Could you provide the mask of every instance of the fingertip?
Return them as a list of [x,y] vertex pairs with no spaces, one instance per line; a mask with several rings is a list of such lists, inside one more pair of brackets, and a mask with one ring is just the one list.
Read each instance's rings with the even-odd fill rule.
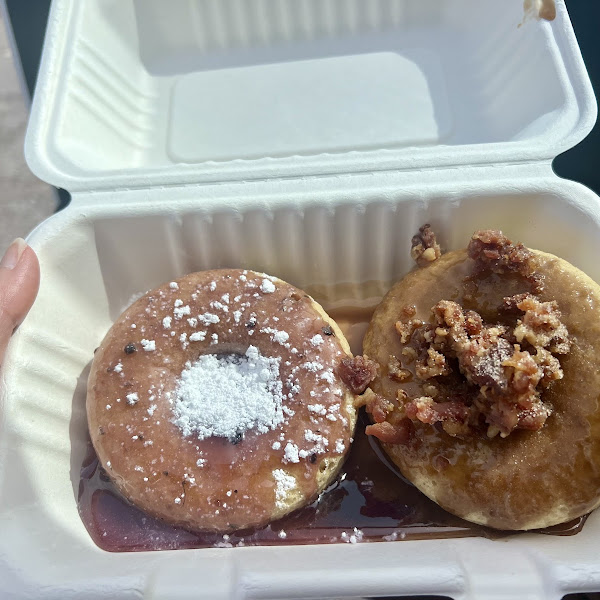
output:
[[0,260],[0,268],[11,270],[17,265],[24,251],[27,247],[27,243],[21,238],[16,238],[9,246]]
[[15,265],[10,268],[0,268],[0,319],[6,321],[5,328],[12,324],[13,328],[20,324],[27,314],[33,304],[38,292],[40,283],[40,268],[36,252],[27,244],[24,249],[20,249],[20,255]]
[[28,245],[27,245],[22,254],[19,262],[17,268],[22,269],[24,277],[29,281],[29,286],[35,290],[34,299],[39,289],[40,279],[40,269],[39,260],[34,250]]

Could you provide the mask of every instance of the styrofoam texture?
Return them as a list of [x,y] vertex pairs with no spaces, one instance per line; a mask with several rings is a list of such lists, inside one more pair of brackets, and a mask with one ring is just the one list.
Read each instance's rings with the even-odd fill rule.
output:
[[548,160],[581,140],[594,124],[596,112],[593,96],[563,2],[558,0],[556,21],[524,20],[523,0],[449,0],[182,0],[54,0],[26,147],[27,160],[38,177],[72,191],[382,170]]
[[[596,563],[600,518],[595,512],[579,535],[565,538],[522,533],[500,541],[480,539],[393,542],[347,545],[184,550],[136,553],[106,553],[95,546],[81,522],[76,506],[80,469],[86,445],[85,385],[92,352],[129,297],[171,278],[193,270],[240,265],[270,272],[306,289],[321,284],[332,302],[345,300],[335,294],[336,283],[396,280],[411,268],[409,239],[419,224],[430,221],[447,250],[463,246],[475,228],[497,226],[528,245],[560,255],[600,282],[600,205],[596,196],[580,185],[556,179],[546,168],[527,178],[523,167],[508,168],[502,176],[493,167],[482,172],[479,181],[433,175],[427,183],[397,173],[376,181],[370,176],[239,184],[224,191],[222,186],[121,192],[84,197],[37,229],[29,240],[40,257],[43,279],[37,303],[10,345],[3,374],[4,392],[0,413],[0,575],[8,597],[83,598],[315,598],[427,593],[446,595],[456,599],[513,597],[556,599],[573,590],[600,588],[600,566]],[[237,202],[242,189],[246,198],[242,210]]]

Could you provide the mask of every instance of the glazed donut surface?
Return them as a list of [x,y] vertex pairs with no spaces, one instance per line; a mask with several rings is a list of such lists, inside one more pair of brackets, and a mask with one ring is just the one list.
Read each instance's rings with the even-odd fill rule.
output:
[[[356,419],[352,393],[336,374],[340,361],[351,354],[342,332],[313,299],[292,285],[260,273],[230,269],[194,273],[153,290],[135,302],[116,321],[95,354],[88,384],[87,409],[91,438],[102,465],[125,497],[151,515],[193,530],[233,531],[263,525],[313,500],[335,476],[350,445]],[[250,388],[246,374],[254,378]]]

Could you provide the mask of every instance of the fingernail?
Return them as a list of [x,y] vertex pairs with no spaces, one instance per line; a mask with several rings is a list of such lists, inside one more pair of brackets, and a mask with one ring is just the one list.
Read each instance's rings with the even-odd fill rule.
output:
[[21,238],[17,238],[12,242],[0,262],[0,267],[5,268],[10,270],[15,268],[19,261],[24,251],[27,247],[27,243]]

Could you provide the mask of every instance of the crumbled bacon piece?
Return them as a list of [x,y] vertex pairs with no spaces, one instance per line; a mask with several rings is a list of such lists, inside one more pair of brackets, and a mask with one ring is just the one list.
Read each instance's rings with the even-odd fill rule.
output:
[[469,427],[468,422],[470,415],[470,409],[462,402],[458,401],[440,402],[436,402],[430,397],[420,397],[404,405],[404,409],[406,416],[412,420],[417,420],[423,423],[430,424],[441,423],[444,430],[452,436],[465,435],[469,433]]
[[552,412],[550,407],[541,402],[530,409],[520,412],[519,417],[518,428],[537,431],[537,430],[541,429],[545,422]]
[[409,370],[402,368],[399,360],[395,356],[390,356],[390,360],[388,362],[388,377],[393,380],[401,382],[406,380],[410,378],[411,374]]
[[362,394],[377,374],[377,364],[373,361],[363,356],[357,356],[353,358],[344,358],[341,362],[338,371],[343,382],[356,394]]
[[465,313],[465,328],[468,335],[477,335],[482,331],[483,327],[483,320],[481,316],[475,311],[470,310]]
[[[546,347],[561,351],[569,347],[568,334],[555,303],[543,303],[531,295],[524,295],[503,301],[507,311],[524,313],[514,329],[502,324],[486,325],[478,313],[464,310],[458,303],[451,301],[440,301],[432,308],[433,324],[426,324],[410,337],[409,346],[418,356],[415,366],[415,376],[428,384],[433,379],[450,375],[457,376],[451,365],[455,365],[474,393],[454,394],[460,399],[448,401],[448,395],[452,396],[453,378],[440,386],[444,390],[440,397],[423,397],[404,404],[405,413],[410,419],[432,424],[441,423],[445,431],[451,435],[464,435],[479,422],[480,414],[488,425],[488,435],[506,436],[515,428],[540,428],[550,412],[541,399],[541,391],[563,376],[560,363]],[[517,342],[528,343],[532,348],[531,352]]]
[[401,342],[405,344],[410,339],[413,334],[415,330],[423,326],[423,320],[411,318],[407,321],[402,321],[400,320],[395,323],[395,328],[397,332],[400,336]]
[[415,361],[417,357],[417,353],[415,349],[411,347],[407,346],[408,347],[403,348],[401,353],[404,358],[405,358],[407,363],[410,363]]
[[550,386],[554,381],[562,379],[564,374],[558,359],[547,350],[543,348],[537,348],[537,354],[533,356],[536,363],[541,370],[542,374],[539,384],[541,387],[546,388]]
[[[569,353],[571,342],[556,302],[542,302],[535,294],[542,289],[543,277],[535,271],[533,253],[521,244],[514,244],[498,230],[484,230],[474,233],[468,247],[468,255],[475,263],[473,275],[463,280],[463,299],[466,304],[478,301],[480,276],[511,274],[525,278],[529,292],[504,298],[498,311],[501,316],[499,323],[486,323],[480,314],[472,310],[465,310],[456,301],[442,300],[433,307],[430,322],[419,321],[415,305],[402,308],[400,320],[394,324],[403,348],[390,360],[387,371],[389,378],[403,384],[408,378],[407,373],[414,373],[415,382],[420,384],[423,396],[410,400],[404,389],[398,389],[396,408],[377,397],[369,400],[370,412],[377,423],[368,432],[391,444],[393,439],[403,439],[404,424],[398,431],[397,419],[404,417],[403,422],[419,422],[433,425],[451,435],[463,436],[487,426],[487,436],[507,437],[514,429],[539,430],[553,410],[543,402],[542,392],[564,376],[557,355]],[[424,260],[424,252],[437,245],[429,226],[423,226],[413,240],[413,256],[418,262]],[[410,372],[405,366],[413,362]]]
[[534,271],[531,262],[532,252],[520,243],[514,244],[499,230],[481,230],[474,233],[467,249],[469,257],[476,262],[476,272],[483,272],[488,271],[500,274],[512,272],[518,273],[526,277],[530,277]]
[[461,402],[456,401],[446,402],[436,402],[430,397],[425,396],[413,400],[405,405],[404,408],[406,415],[413,420],[416,419],[424,423],[431,424],[451,420],[465,422],[469,416],[469,409]]
[[443,354],[431,347],[426,350],[426,356],[422,359],[417,360],[415,371],[418,378],[423,380],[444,375],[448,375],[451,371],[450,367],[447,363],[446,358]]
[[507,383],[512,389],[514,393],[512,397],[513,403],[526,408],[535,394],[535,388],[542,376],[541,372],[533,358],[528,352],[519,350],[517,345],[514,352],[511,357],[503,361],[502,366],[506,375]]
[[365,405],[367,413],[371,415],[373,419],[376,423],[384,422],[389,414],[394,411],[394,405],[382,396],[373,392],[368,388],[360,398],[366,398],[362,404]]
[[414,431],[414,427],[410,419],[406,418],[395,424],[386,421],[367,426],[365,430],[366,434],[376,437],[382,442],[392,444],[408,444]]
[[[459,305],[448,301],[439,302],[433,310],[438,322],[446,324],[450,329],[448,340],[448,352],[458,360],[460,371],[470,383],[479,386],[481,398],[475,402],[480,411],[486,418],[486,422],[504,436],[508,435],[514,428],[521,427],[519,415],[523,411],[537,407],[535,424],[542,426],[545,420],[543,416],[548,411],[540,409],[541,401],[538,385],[544,376],[544,370],[529,352],[521,350],[519,345],[512,343],[513,334],[504,326],[483,326],[477,335],[470,334],[466,326],[466,316]],[[540,361],[547,372],[545,387],[549,384],[553,377],[558,377],[551,372],[557,364],[547,356],[540,352]],[[533,426],[534,421],[530,419],[526,421],[528,429]]]
[[557,354],[567,354],[571,348],[566,327],[561,321],[561,314],[556,301],[542,302],[532,296],[527,296],[517,303],[517,308],[525,313],[523,317],[517,323],[514,333],[516,339],[520,344],[524,340],[533,346],[546,348]]
[[501,313],[509,315],[520,315],[523,311],[519,310],[518,304],[531,296],[530,294],[526,293],[516,295],[512,296],[503,298],[502,302],[498,309]]
[[513,353],[513,345],[504,337],[506,330],[500,327],[484,327],[479,334],[467,337],[454,343],[452,349],[456,354],[461,372],[469,382],[481,387],[486,386],[501,391],[507,388],[503,365],[504,361],[510,358]]
[[417,311],[416,310],[416,306],[414,305],[405,305],[402,309],[402,313],[406,318],[410,318],[415,316]]
[[411,256],[416,262],[419,267],[424,267],[438,259],[441,255],[441,250],[434,233],[429,224],[425,224],[419,228],[418,233],[411,239]]

